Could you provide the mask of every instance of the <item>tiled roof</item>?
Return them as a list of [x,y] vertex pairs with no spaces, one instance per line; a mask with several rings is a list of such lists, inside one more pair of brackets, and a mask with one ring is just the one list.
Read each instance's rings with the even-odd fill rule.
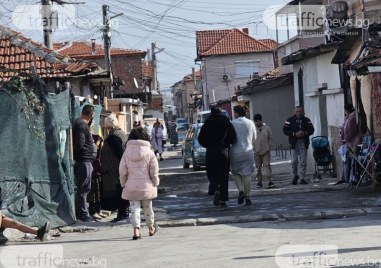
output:
[[[196,70],[198,71],[195,71],[195,75],[196,81],[200,80],[201,76],[201,74],[200,70]],[[187,74],[189,75],[184,76],[183,81],[188,81],[193,80],[192,74]]]
[[[104,46],[99,44],[95,44],[95,53],[93,53],[92,44],[91,42],[79,41],[74,42],[56,43],[54,45],[54,49],[60,53],[66,55],[76,58],[95,58],[104,57]],[[133,49],[125,49],[111,48],[111,56],[122,55],[128,55],[132,56],[139,55],[145,56],[146,51],[137,50]]]
[[381,49],[379,48],[370,48],[365,56],[358,61],[347,66],[349,67],[346,68],[356,70],[361,74],[369,72],[368,71],[368,66],[381,66]]
[[276,46],[276,42],[269,39],[258,40],[250,36],[242,31],[238,29],[231,29],[227,30],[218,30],[198,31],[196,32],[197,38],[197,43],[198,57],[201,58],[207,56],[217,55],[250,53],[271,51],[275,49]]
[[46,47],[29,39],[18,33],[6,27],[0,26],[0,82],[9,80],[12,77],[17,74],[24,77],[29,77],[31,73],[31,66],[35,66],[38,75],[42,78],[49,78],[66,77],[91,71],[99,67],[95,63],[80,61],[75,61],[46,48]]
[[257,41],[258,41],[273,49],[275,49],[276,48],[278,44],[276,43],[277,42],[271,39],[257,39]]
[[238,91],[239,94],[247,94],[251,92],[266,90],[278,87],[284,85],[292,84],[293,82],[293,74],[291,73],[284,74],[280,74],[278,67],[262,75],[255,77],[250,81],[246,83],[246,86],[240,87]]

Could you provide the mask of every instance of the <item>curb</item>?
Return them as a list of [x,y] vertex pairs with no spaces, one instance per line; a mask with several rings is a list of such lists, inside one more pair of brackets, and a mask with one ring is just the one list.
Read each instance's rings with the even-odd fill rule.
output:
[[[157,221],[158,226],[166,228],[174,227],[207,226],[221,224],[235,224],[256,222],[277,221],[296,221],[319,220],[325,220],[364,216],[369,215],[381,215],[381,207],[368,207],[366,208],[348,208],[340,210],[341,209],[330,209],[323,211],[305,211],[305,213],[293,213],[252,215],[236,216],[228,216],[208,218],[181,219],[177,220],[171,220]],[[56,228],[62,233],[80,233],[101,231],[107,228],[111,228],[125,225],[131,223],[117,223],[111,224],[108,223],[94,222],[87,225],[68,226]],[[10,229],[6,229],[5,234],[9,241],[14,241],[21,242],[26,241],[22,238],[24,234],[16,230]]]
[[294,213],[272,214],[255,215],[239,216],[229,216],[210,218],[201,218],[181,220],[163,221],[158,221],[158,225],[161,227],[171,227],[194,226],[200,226],[222,224],[233,224],[254,222],[275,221],[292,221],[315,220],[321,220],[338,219],[342,218],[364,216],[368,215],[381,214],[381,207],[375,207],[371,208],[350,208],[341,210],[335,209],[330,209],[323,211],[306,211],[306,213]]

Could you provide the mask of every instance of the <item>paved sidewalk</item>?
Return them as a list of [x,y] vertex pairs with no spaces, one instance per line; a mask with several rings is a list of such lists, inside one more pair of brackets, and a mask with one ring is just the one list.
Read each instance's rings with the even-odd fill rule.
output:
[[[208,182],[204,170],[197,172],[188,171],[187,179],[181,179],[184,175],[183,170],[172,169],[168,170],[162,169],[162,193],[154,202],[156,218],[160,225],[167,226],[199,225],[281,220],[312,220],[362,216],[381,212],[380,192],[371,190],[370,188],[350,189],[348,184],[335,185],[337,179],[323,176],[322,180],[313,180],[314,167],[309,167],[308,177],[311,182],[307,185],[291,185],[292,179],[289,154],[286,154],[288,159],[277,157],[273,151],[272,164],[273,178],[276,188],[269,189],[265,188],[255,188],[256,183],[254,178],[252,182],[252,197],[253,205],[249,207],[237,204],[238,192],[231,176],[229,183],[229,191],[230,199],[228,203],[228,207],[224,209],[213,206],[212,202],[213,196],[207,196]],[[166,154],[168,158],[181,158],[181,149],[175,149]],[[166,186],[166,182],[171,180],[183,185]]]
[[[229,183],[229,194],[230,198],[227,209],[213,206],[212,201],[213,197],[207,194],[208,184],[205,169],[195,172],[191,169],[186,170],[182,168],[181,146],[164,151],[164,161],[160,161],[160,173],[161,181],[158,198],[154,200],[155,219],[160,226],[164,227],[187,226],[196,226],[218,224],[228,224],[267,221],[286,221],[330,219],[381,214],[380,191],[373,191],[369,188],[359,189],[349,189],[348,184],[334,185],[337,179],[326,177],[319,181],[313,181],[313,172],[307,175],[312,179],[308,185],[291,185],[290,162],[279,157],[274,156],[272,160],[273,178],[276,188],[269,189],[265,188],[256,189],[256,183],[253,178],[251,194],[253,206],[237,205],[238,192],[231,176]],[[78,222],[70,226],[59,228],[63,232],[79,232],[94,231],[115,226],[129,224],[125,222],[119,223],[108,222],[115,217],[115,213],[110,217],[100,222],[88,223]],[[12,237],[16,240],[21,237],[20,233],[7,230],[5,234],[12,239]]]

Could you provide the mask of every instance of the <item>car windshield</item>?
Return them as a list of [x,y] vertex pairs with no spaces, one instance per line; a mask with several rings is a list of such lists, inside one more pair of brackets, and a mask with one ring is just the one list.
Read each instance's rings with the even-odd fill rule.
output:
[[182,124],[187,123],[187,120],[185,119],[178,119],[177,122],[178,123]]

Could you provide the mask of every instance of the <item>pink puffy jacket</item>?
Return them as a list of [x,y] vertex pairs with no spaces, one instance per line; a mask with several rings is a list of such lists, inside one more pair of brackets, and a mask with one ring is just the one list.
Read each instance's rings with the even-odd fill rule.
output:
[[154,153],[150,148],[151,146],[150,142],[142,140],[130,140],[127,144],[126,149],[123,155],[119,167],[120,181],[122,188],[123,186],[122,198],[128,200],[145,200],[152,199],[157,197],[157,187],[160,181],[158,174],[159,168],[157,159]]

